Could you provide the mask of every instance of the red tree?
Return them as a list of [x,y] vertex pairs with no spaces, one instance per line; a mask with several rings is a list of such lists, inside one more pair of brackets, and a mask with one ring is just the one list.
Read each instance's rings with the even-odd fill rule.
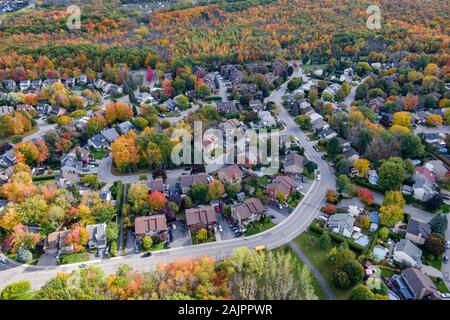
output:
[[152,192],[148,197],[147,201],[149,204],[152,210],[156,212],[160,211],[164,206],[166,204],[167,200],[164,194],[160,192]]
[[371,205],[374,201],[374,197],[370,190],[366,188],[358,188],[357,191],[358,198],[363,202],[368,205]]

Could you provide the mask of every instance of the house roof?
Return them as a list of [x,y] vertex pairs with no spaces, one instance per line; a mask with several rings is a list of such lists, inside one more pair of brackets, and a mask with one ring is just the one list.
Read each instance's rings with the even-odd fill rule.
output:
[[401,239],[395,246],[395,252],[399,252],[399,251],[403,252],[409,256],[419,264],[421,264],[421,261],[422,251],[409,240],[407,239]]
[[404,280],[409,288],[416,299],[420,298],[422,296],[429,297],[432,299],[436,299],[441,300],[441,298],[436,286],[435,286],[433,282],[429,277],[419,270],[415,268],[411,267],[402,271],[401,275]]
[[233,102],[227,101],[229,102],[216,102],[216,108],[219,113],[237,113],[238,111],[238,110]]
[[136,217],[135,222],[135,233],[140,235],[145,234],[149,232],[154,232],[167,231],[168,229],[165,215],[163,214],[156,214],[158,215],[144,216]]
[[213,206],[206,206],[208,207],[187,209],[186,212],[186,221],[188,226],[202,224],[208,225],[217,222],[215,210]]
[[86,226],[86,229],[89,233],[89,245],[91,246],[94,244],[98,245],[96,246],[106,245],[106,223],[102,223],[100,224],[90,225]]
[[288,176],[281,175],[277,176],[276,176],[274,180],[267,187],[267,191],[271,190],[275,190],[275,192],[279,191],[283,193],[286,197],[290,193],[292,189],[296,187],[296,184],[294,180]]
[[189,175],[182,175],[180,178],[180,182],[183,188],[184,187],[190,187],[194,184],[198,183],[202,183],[207,184],[207,180],[208,174],[204,173],[197,173],[199,174]]
[[432,233],[430,225],[427,223],[422,222],[414,219],[410,219],[407,226],[406,231],[406,232],[417,236],[417,235],[422,234],[423,237],[426,238]]
[[261,201],[259,199],[255,198],[246,199],[243,203],[233,207],[233,209],[239,217],[243,220],[247,219],[248,218],[253,214],[261,214],[265,212],[265,208]]
[[416,168],[416,173],[420,174],[421,175],[431,183],[433,184],[436,182],[436,178],[434,174],[428,169],[424,166],[422,166]]
[[225,174],[229,179],[233,179],[237,178],[242,177],[243,174],[240,168],[236,165],[232,165],[220,169],[219,172],[221,174]]
[[107,140],[111,143],[112,142],[119,138],[119,134],[117,133],[116,129],[112,128],[108,128],[110,129],[105,129],[101,131],[101,135]]
[[355,220],[355,219],[352,215],[348,214],[333,214],[335,215],[331,215],[327,223],[328,228],[332,229],[337,228],[344,230],[346,230],[345,229],[352,233]]
[[164,183],[162,178],[157,178],[159,179],[154,179],[150,181],[150,190],[153,192],[160,192],[164,191]]
[[294,152],[293,152],[286,155],[285,160],[283,166],[286,172],[286,168],[288,171],[292,169],[295,169],[296,167],[303,168],[303,157],[300,155]]
[[134,128],[133,124],[129,121],[125,121],[117,125],[119,129],[122,134],[127,134],[130,130],[134,129]]

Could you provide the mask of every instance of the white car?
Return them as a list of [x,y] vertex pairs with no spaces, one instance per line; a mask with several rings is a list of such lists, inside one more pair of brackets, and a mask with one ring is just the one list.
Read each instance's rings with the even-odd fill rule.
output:
[[321,181],[321,176],[319,175],[317,175],[317,181]]
[[219,232],[223,232],[223,229],[221,225],[218,225]]
[[449,249],[450,249],[450,242],[448,239],[446,242],[446,248]]
[[1,257],[0,258],[0,263],[5,264],[7,263],[7,260],[5,258]]
[[284,207],[280,204],[278,204],[278,207],[281,211],[283,208]]
[[297,186],[296,189],[296,191],[301,191],[303,188],[303,186]]

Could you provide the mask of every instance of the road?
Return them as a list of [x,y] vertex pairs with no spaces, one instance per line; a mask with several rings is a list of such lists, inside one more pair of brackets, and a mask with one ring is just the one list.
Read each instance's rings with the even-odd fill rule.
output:
[[[194,258],[206,255],[219,259],[223,259],[232,255],[234,249],[245,246],[251,249],[259,245],[265,245],[269,250],[288,243],[308,228],[310,224],[320,213],[320,209],[325,201],[325,191],[335,187],[335,178],[329,166],[313,148],[312,144],[298,128],[292,118],[284,109],[280,108],[280,118],[286,122],[286,130],[298,138],[308,157],[317,163],[322,175],[321,181],[315,180],[302,201],[293,211],[289,217],[271,229],[259,234],[249,237],[231,239],[217,242],[179,248],[173,248],[153,253],[150,258],[142,258],[137,255],[116,257],[111,259],[89,261],[88,265],[95,265],[102,269],[106,274],[114,273],[121,264],[126,264],[141,272],[154,270],[158,262],[166,263],[187,257]],[[78,264],[49,267],[43,267],[12,264],[0,265],[1,274],[0,283],[0,288],[10,283],[20,281],[29,281],[36,290],[51,278],[56,276],[58,272],[70,272],[79,268]],[[287,84],[284,84],[268,98],[280,105]],[[127,177],[118,177],[122,182],[129,183]],[[300,70],[296,70],[293,76],[301,72]]]

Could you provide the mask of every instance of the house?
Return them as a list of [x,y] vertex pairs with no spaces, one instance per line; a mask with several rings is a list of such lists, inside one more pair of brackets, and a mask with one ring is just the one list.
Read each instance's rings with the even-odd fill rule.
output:
[[343,153],[347,160],[348,160],[353,163],[360,158],[360,157],[358,153],[354,148],[350,147],[349,149],[343,152]]
[[16,82],[13,80],[5,80],[3,84],[4,84],[4,88],[9,92],[15,92],[16,90]]
[[441,160],[432,160],[430,161],[426,162],[424,166],[430,171],[434,174],[437,180],[440,180],[445,176],[448,171],[447,167],[444,164]]
[[250,108],[255,112],[257,112],[261,111],[265,109],[264,105],[262,104],[260,100],[251,100],[249,103]]
[[234,119],[229,119],[219,125],[219,129],[223,131],[230,130],[235,130],[243,127],[243,124],[237,119],[232,118]]
[[272,69],[274,74],[278,76],[281,76],[287,69],[287,65],[286,63],[279,60],[275,60],[272,64]]
[[176,109],[177,107],[177,103],[172,99],[167,99],[169,100],[165,101],[162,105],[166,107],[168,111],[172,111]]
[[436,194],[436,190],[434,185],[436,182],[436,178],[432,172],[424,166],[416,168],[415,174],[413,176],[414,185],[413,186],[413,195],[415,199],[425,202],[432,198]]
[[77,159],[81,161],[85,161],[86,162],[90,160],[91,156],[91,154],[89,150],[85,148],[78,146],[76,146],[67,153],[67,155]]
[[407,226],[406,230],[406,234],[405,238],[417,244],[423,245],[432,232],[429,224],[414,219],[410,219]]
[[168,228],[166,218],[164,214],[155,214],[157,215],[135,217],[135,231],[136,237],[141,238],[145,236],[149,236],[156,239],[160,241],[166,241],[168,238]]
[[274,127],[276,124],[275,118],[273,117],[269,111],[261,110],[262,111],[258,111],[258,116],[263,127],[268,128]]
[[76,83],[81,86],[83,86],[87,85],[88,81],[88,79],[86,75],[79,75],[76,80]]
[[39,103],[36,108],[36,111],[42,116],[48,116],[50,114],[52,109],[51,105],[44,103]]
[[42,84],[44,86],[42,87],[52,86],[54,84],[62,82],[58,79],[47,79],[45,80],[44,80]]
[[109,147],[109,143],[108,142],[103,135],[99,134],[98,134],[88,139],[88,145],[92,148],[96,150],[103,150],[108,148]]
[[409,240],[407,239],[402,239],[397,243],[396,243],[394,248],[393,255],[393,260],[400,264],[404,264],[409,266],[416,267],[414,266],[420,267],[422,263],[421,260],[422,255],[422,251]]
[[112,143],[120,137],[116,130],[117,129],[111,128],[107,128],[109,129],[104,129],[101,131],[101,135],[109,142],[107,143]]
[[117,125],[117,127],[119,131],[122,135],[126,135],[132,130],[136,130],[136,129],[133,124],[129,121],[125,121]]
[[440,144],[443,140],[443,138],[440,134],[436,133],[425,133],[424,135],[424,139],[427,143],[431,144],[436,145]]
[[283,195],[285,200],[295,191],[296,185],[295,181],[290,177],[288,176],[282,175],[278,175],[280,176],[276,176],[274,180],[266,187],[266,192],[271,199],[274,200],[278,200],[277,198],[277,194],[280,193]]
[[31,81],[29,78],[28,80],[24,80],[19,82],[19,87],[21,92],[25,91],[31,88]]
[[431,279],[425,274],[416,268],[411,267],[402,271],[401,275],[394,276],[394,280],[402,295],[404,299],[409,300],[442,300],[440,293],[438,289]]
[[52,106],[54,107],[51,107],[51,109],[49,113],[50,115],[54,115],[58,117],[65,115],[67,112],[67,110],[63,108],[56,107]]
[[295,177],[301,174],[303,171],[304,166],[303,165],[304,160],[302,156],[296,153],[293,152],[286,155],[285,159],[283,163],[284,174],[291,177]]
[[98,250],[105,249],[107,244],[106,233],[106,229],[107,227],[106,223],[100,223],[102,224],[88,225],[86,227],[87,232],[88,230],[89,235],[88,246],[89,250],[93,250],[97,249]]
[[6,151],[0,159],[0,167],[6,168],[14,166],[17,162],[17,158],[15,156],[14,151],[15,150],[11,149],[7,151]]
[[98,167],[84,163],[83,161],[80,161],[73,157],[66,155],[61,160],[61,172],[64,173],[69,173],[82,175],[89,174],[97,174],[98,172]]
[[123,88],[120,86],[113,84],[108,85],[110,86],[105,87],[106,93],[107,93],[114,96],[115,95],[122,95],[123,93]]
[[42,80],[40,79],[36,79],[31,81],[31,87],[33,91],[37,92],[41,90],[42,84]]
[[215,209],[213,206],[208,206],[201,208],[194,208],[186,210],[186,223],[188,228],[190,232],[194,233],[198,231],[198,230],[202,228],[210,230],[214,230],[217,224],[217,221]]
[[381,97],[377,97],[375,98],[370,100],[368,104],[368,105],[371,109],[373,112],[377,113],[384,107],[385,103],[385,99]]
[[[35,109],[34,110],[33,106],[26,104],[20,104],[15,106],[17,112],[18,111],[22,111],[29,112],[29,113],[34,111]],[[35,94],[30,94],[33,95]]]
[[402,185],[401,189],[401,193],[407,196],[410,195],[412,195],[414,191],[412,187],[407,185]]
[[154,179],[150,181],[149,186],[151,192],[164,192],[165,187],[164,186],[164,182],[162,178],[157,178],[159,179]]
[[355,218],[350,214],[339,213],[337,214],[331,215],[327,222],[327,228],[333,232],[349,238],[352,236],[354,223],[355,223]]
[[369,170],[369,177],[368,179],[370,184],[374,185],[378,185],[379,178],[376,170]]
[[239,111],[236,106],[234,102],[227,101],[229,102],[216,102],[215,105],[218,112],[222,114],[233,113],[238,113]]
[[232,165],[220,169],[218,172],[218,178],[221,182],[226,183],[239,183],[239,185],[242,181],[243,175],[243,173],[240,168],[236,165]]
[[13,114],[15,110],[14,111],[14,107],[10,106],[0,106],[0,116],[11,114]]
[[69,172],[65,172],[60,176],[58,177],[57,182],[57,186],[62,189],[65,189],[70,187],[74,185],[76,185],[80,183],[80,178],[78,174],[68,173]]
[[73,245],[67,245],[66,242],[68,235],[70,231],[68,229],[63,231],[59,231],[53,232],[48,235],[44,241],[43,251],[47,254],[56,255],[58,256],[62,254],[69,253],[73,252]]
[[329,124],[322,119],[324,118],[319,118],[313,122],[311,122],[312,128],[313,129],[315,133],[317,133],[321,131],[329,128]]
[[[326,128],[317,133],[319,139],[324,140],[328,140],[333,138],[337,136],[337,133],[333,130],[329,128]],[[327,125],[328,127],[328,124]]]
[[186,194],[188,192],[192,185],[199,183],[207,184],[208,183],[207,178],[208,178],[208,174],[204,173],[197,173],[199,174],[187,175],[182,175],[180,178],[180,182],[182,190],[182,193]]
[[246,200],[242,203],[238,205],[232,207],[231,214],[233,218],[237,220],[240,226],[244,226],[251,222],[260,220],[263,215],[265,214],[266,210],[264,206],[260,200],[256,198],[251,198]]
[[145,92],[141,92],[136,95],[136,100],[140,103],[138,104],[149,103],[151,104],[155,102],[154,99],[150,93]]
[[105,81],[101,79],[98,79],[93,82],[93,86],[97,89],[103,91],[106,86],[109,84],[105,82]]

